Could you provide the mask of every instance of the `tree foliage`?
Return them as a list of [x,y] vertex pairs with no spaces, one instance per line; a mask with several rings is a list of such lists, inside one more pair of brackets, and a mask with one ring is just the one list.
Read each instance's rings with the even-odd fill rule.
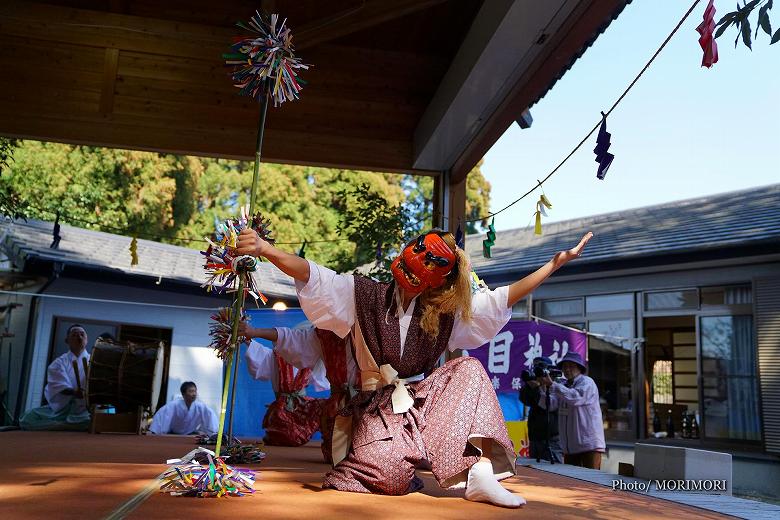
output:
[[[234,216],[248,201],[253,166],[251,162],[19,140],[0,149],[0,169],[0,195],[10,194],[27,203],[26,216],[52,221],[60,211],[63,221],[73,225],[200,248],[204,237],[212,233],[215,222]],[[376,260],[378,242],[382,242],[382,251],[392,251],[408,235],[430,226],[433,184],[431,178],[292,165],[262,164],[256,208],[271,219],[274,235],[281,248],[296,253],[302,240],[307,240],[306,257],[344,271]],[[477,167],[469,177],[468,211],[484,215],[488,211],[490,187]],[[4,215],[15,214],[2,206]]]
[[[744,45],[752,50],[752,40],[758,37],[759,31],[762,30],[770,37],[770,45],[780,41],[780,27],[773,34],[770,17],[770,11],[773,6],[773,0],[744,0],[741,7],[737,1],[736,10],[725,14],[716,24],[718,28],[714,35],[717,38],[724,34],[727,29],[733,25],[736,29],[737,33],[734,44],[736,48],[741,38]],[[753,33],[750,18],[757,8],[757,15],[755,22],[755,33]]]

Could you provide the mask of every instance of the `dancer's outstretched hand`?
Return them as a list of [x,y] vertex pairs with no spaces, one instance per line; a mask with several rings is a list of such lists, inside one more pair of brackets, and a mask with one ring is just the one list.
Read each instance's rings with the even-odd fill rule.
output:
[[256,231],[252,229],[244,229],[239,233],[236,251],[237,255],[249,255],[257,257],[264,256],[267,251],[272,247],[271,244],[259,237]]
[[553,261],[555,269],[558,269],[570,261],[580,256],[586,245],[593,236],[593,232],[588,232],[583,237],[579,243],[573,248],[566,251],[560,251],[554,256]]

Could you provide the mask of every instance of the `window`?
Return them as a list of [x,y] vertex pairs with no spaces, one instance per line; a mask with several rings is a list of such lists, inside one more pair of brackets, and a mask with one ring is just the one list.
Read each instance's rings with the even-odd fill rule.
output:
[[519,319],[528,318],[528,299],[524,298],[512,306],[512,318]]
[[633,403],[632,395],[631,357],[629,351],[591,336],[588,340],[588,362],[589,374],[596,383],[599,393],[599,398],[606,438],[612,440],[629,441],[634,439]]
[[586,297],[586,310],[588,314],[608,312],[619,312],[624,311],[633,313],[634,305],[634,298],[633,294],[613,294],[611,295],[606,295],[590,296]]
[[645,293],[644,298],[645,311],[688,309],[698,309],[699,299],[697,289],[689,289],[683,290]]
[[658,360],[653,364],[652,380],[653,403],[662,404],[673,404],[672,369],[672,362],[668,360]]
[[702,306],[746,305],[752,304],[752,288],[749,285],[745,286],[713,287],[701,288],[701,302]]
[[582,298],[577,298],[575,299],[561,300],[545,301],[541,302],[541,317],[550,318],[565,316],[582,316],[584,313],[584,307]]
[[757,441],[761,440],[758,399],[758,389],[756,373],[756,349],[753,333],[752,316],[701,316],[701,364],[704,422],[704,435],[709,438]]
[[632,347],[632,342],[616,338],[634,338],[634,333],[633,320],[629,319],[623,320],[589,320],[588,330],[593,333],[605,335],[604,341],[629,349]]

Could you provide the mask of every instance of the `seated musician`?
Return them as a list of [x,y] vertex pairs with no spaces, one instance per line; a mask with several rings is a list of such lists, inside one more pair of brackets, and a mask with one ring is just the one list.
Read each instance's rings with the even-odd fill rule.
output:
[[165,405],[155,413],[149,432],[155,434],[176,434],[180,435],[197,434],[216,434],[218,429],[218,419],[216,413],[201,401],[197,401],[197,388],[194,382],[183,382],[180,388],[183,399],[177,399]]
[[86,346],[88,340],[86,331],[81,325],[75,324],[68,328],[65,341],[70,350],[56,358],[49,366],[47,372],[47,382],[44,392],[44,396],[48,404],[28,411],[20,420],[20,427],[25,430],[87,430],[90,422],[90,416],[85,404],[84,393],[89,356]]

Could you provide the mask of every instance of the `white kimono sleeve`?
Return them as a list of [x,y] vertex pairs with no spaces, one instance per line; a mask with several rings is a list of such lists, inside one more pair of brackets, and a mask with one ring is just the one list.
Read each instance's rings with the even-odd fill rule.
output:
[[247,369],[252,377],[257,380],[265,381],[272,380],[277,369],[275,360],[272,349],[268,348],[257,342],[252,341],[246,350],[245,355],[245,359],[247,363]]
[[350,331],[355,321],[354,277],[350,275],[342,275],[309,260],[310,274],[308,282],[304,283],[296,280],[296,289],[301,307],[307,317],[315,327],[333,332],[341,338],[345,338]]
[[330,390],[330,385],[326,377],[326,372],[323,360],[322,348],[314,327],[309,327],[298,329],[276,327],[278,338],[274,345],[274,351],[283,359],[298,369],[312,368],[310,382],[317,391]]
[[169,403],[158,409],[153,418],[152,423],[149,429],[149,432],[155,434],[167,434],[171,429],[171,423],[173,415],[173,403]]
[[503,286],[494,290],[479,292],[472,295],[472,318],[469,323],[456,318],[448,345],[450,351],[461,349],[465,350],[479,347],[493,339],[511,318],[512,311],[508,304],[508,286]]
[[48,404],[54,413],[56,413],[65,408],[73,398],[73,396],[62,394],[62,390],[75,389],[75,375],[72,365],[67,366],[68,355],[58,357],[49,366],[47,370],[47,383],[44,394]]
[[201,402],[201,427],[205,432],[211,435],[217,433],[219,427],[218,418],[215,412],[209,407],[204,403]]

